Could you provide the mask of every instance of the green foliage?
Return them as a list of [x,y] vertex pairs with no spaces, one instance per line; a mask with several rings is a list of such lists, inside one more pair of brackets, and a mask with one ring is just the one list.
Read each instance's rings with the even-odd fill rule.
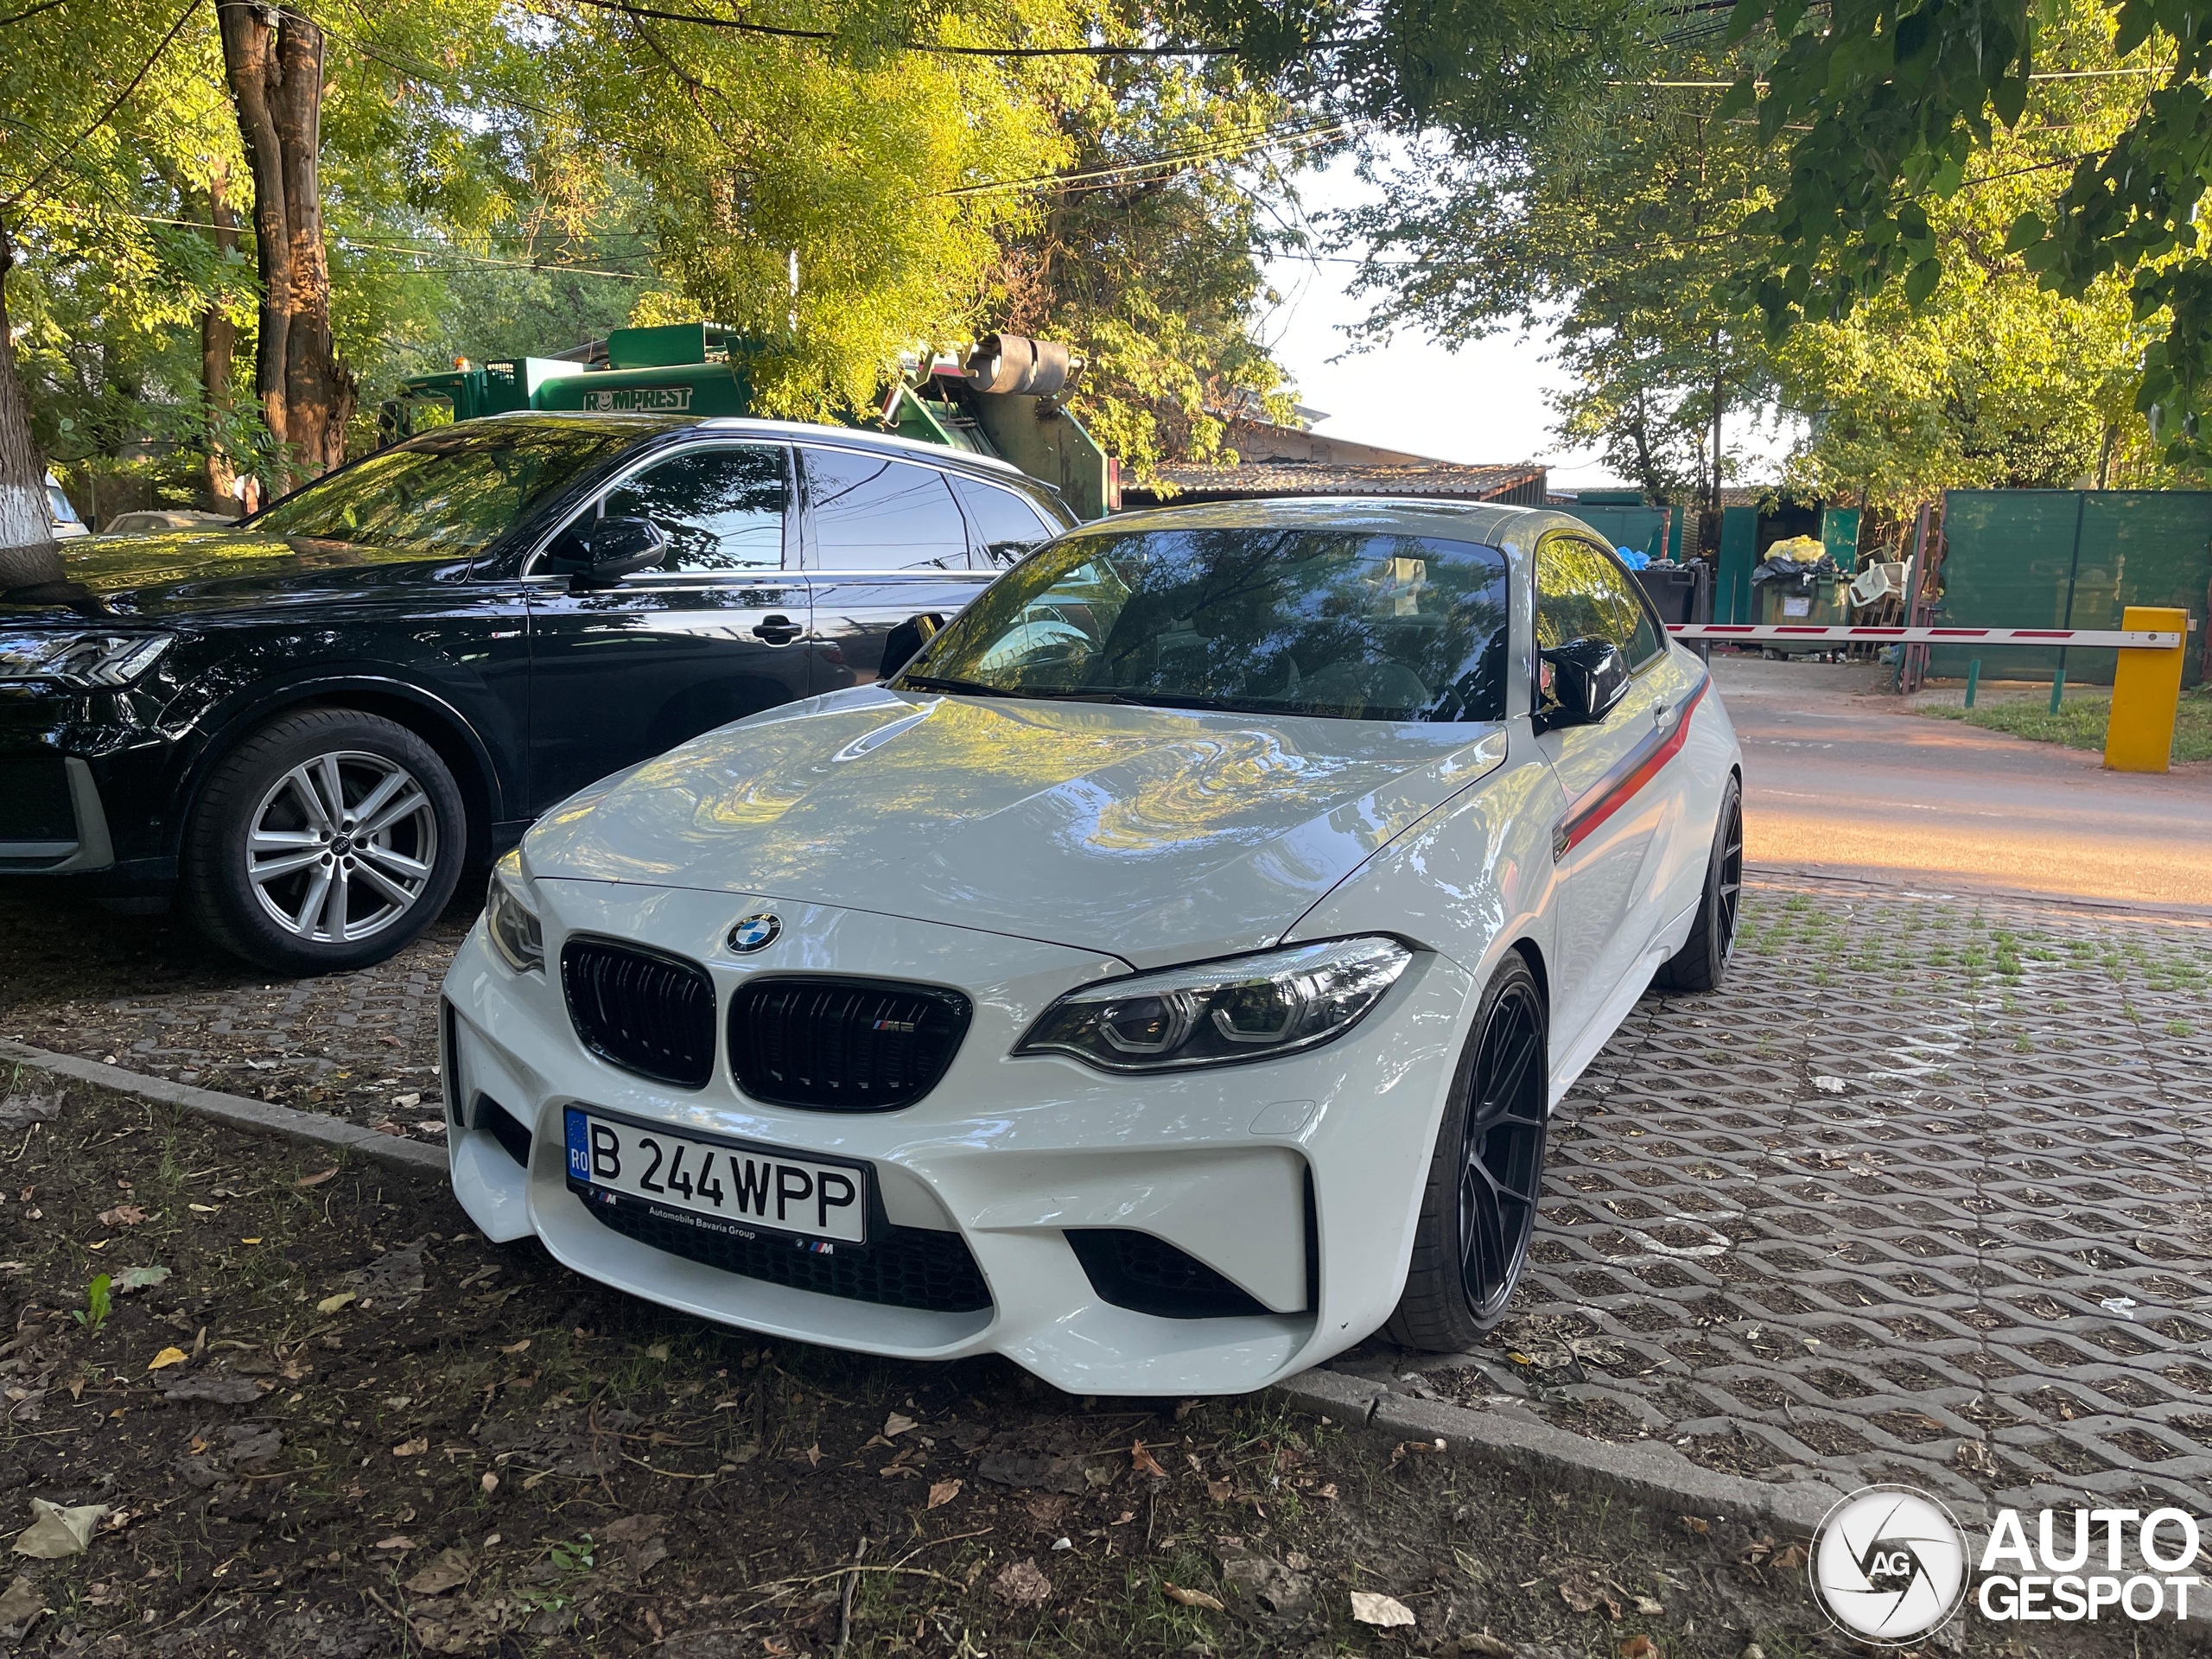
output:
[[2065,8],[2053,1],[1980,0],[1908,9],[1902,0],[1839,0],[1808,24],[1791,0],[1744,0],[1732,10],[1730,35],[1751,48],[1730,102],[1757,113],[1762,138],[1782,143],[1789,179],[1771,210],[1749,227],[1772,241],[1752,250],[1734,292],[1760,308],[1777,334],[1808,319],[1842,319],[1902,276],[1908,305],[1938,301],[1942,264],[1924,210],[1980,187],[2012,138],[2051,127],[2048,100],[2075,84],[2031,80],[2048,68],[2119,70],[2108,85],[2126,91],[2128,107],[2109,128],[2088,121],[2054,161],[2069,174],[2056,200],[2019,211],[2005,224],[2001,245],[2047,290],[2084,302],[2118,282],[2126,284],[2132,321],[2158,329],[2144,353],[2137,402],[2169,465],[2202,461],[2198,416],[2212,378],[2212,263],[2195,219],[2212,159],[2212,102],[2203,81],[2212,60],[2212,14],[2141,0]]
[[[2086,750],[2101,750],[2105,745],[2111,700],[2109,693],[2069,693],[2056,715],[2051,713],[2041,691],[2023,698],[1981,702],[1974,709],[1940,704],[1923,706],[1923,714],[2029,739]],[[2199,687],[2183,695],[2177,710],[2171,757],[2176,762],[2212,761],[2212,689]]]
[[[1769,397],[1772,376],[1761,332],[1715,297],[1745,219],[1768,200],[1777,178],[1768,157],[1740,129],[1713,118],[1710,93],[1624,85],[1564,111],[1510,146],[1467,150],[1431,143],[1390,177],[1380,204],[1348,216],[1341,228],[1369,247],[1356,287],[1382,298],[1366,332],[1370,342],[1385,343],[1397,327],[1415,324],[1454,345],[1508,327],[1549,324],[1578,388],[1555,404],[1563,439],[1600,448],[1608,463],[1651,492],[1709,497],[1732,469],[1726,452],[1734,416]],[[1675,68],[1684,79],[1713,72],[1694,56]]]
[[89,1332],[97,1333],[112,1311],[111,1276],[104,1273],[94,1276],[86,1286],[86,1306],[85,1309],[73,1311],[73,1318]]
[[1218,459],[1229,411],[1243,408],[1287,415],[1281,371],[1256,338],[1268,295],[1259,262],[1269,246],[1294,238],[1264,218],[1260,200],[1288,194],[1287,168],[1254,149],[1285,130],[1303,130],[1279,99],[1242,81],[1233,71],[1108,66],[1059,116],[1071,149],[1062,181],[1046,181],[1035,221],[1008,237],[977,320],[1071,344],[1087,361],[1071,404],[1096,438],[1123,461],[1125,477],[1147,482],[1166,461]]

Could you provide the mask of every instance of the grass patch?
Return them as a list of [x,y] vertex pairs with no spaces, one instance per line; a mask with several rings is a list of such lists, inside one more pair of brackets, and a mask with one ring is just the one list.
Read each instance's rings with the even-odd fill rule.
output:
[[[1926,705],[1921,713],[2028,739],[2092,751],[2103,750],[2111,701],[2109,691],[2068,692],[2056,716],[2042,697],[1984,703],[1972,709],[1954,706]],[[2183,693],[2177,710],[2172,757],[2177,762],[2212,760],[2212,687],[2200,686]]]

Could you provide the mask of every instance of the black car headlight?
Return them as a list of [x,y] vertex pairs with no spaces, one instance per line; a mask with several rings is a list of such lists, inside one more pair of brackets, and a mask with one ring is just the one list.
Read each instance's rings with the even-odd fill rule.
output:
[[45,680],[75,690],[127,686],[153,664],[174,642],[174,636],[163,633],[116,634],[86,632],[41,637],[18,635],[0,644],[0,682]]
[[1068,994],[1049,1007],[1015,1047],[1015,1054],[1062,1053],[1112,1071],[1147,1071],[1254,1060],[1310,1049],[1344,1034],[1372,1009],[1411,962],[1413,952],[1393,938],[1371,938],[1331,941],[1100,982]]
[[539,972],[543,967],[543,933],[539,918],[531,901],[529,879],[523,870],[519,851],[510,851],[494,868],[488,887],[485,913],[486,934],[495,950],[516,972]]

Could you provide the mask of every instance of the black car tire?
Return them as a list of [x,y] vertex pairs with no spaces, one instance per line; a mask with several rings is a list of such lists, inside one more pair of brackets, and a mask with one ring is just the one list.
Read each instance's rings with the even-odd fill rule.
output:
[[1525,1265],[1540,1194],[1548,1106],[1548,1023],[1541,991],[1524,957],[1509,952],[1484,991],[1430,1163],[1405,1288],[1383,1334],[1404,1348],[1427,1352],[1465,1352],[1503,1317]]
[[350,709],[313,709],[280,717],[245,739],[215,764],[194,805],[182,842],[181,895],[190,918],[215,944],[264,968],[293,976],[359,969],[390,957],[417,937],[451,900],[467,852],[467,828],[461,792],[448,766],[423,738],[386,718]]
[[1701,993],[1716,989],[1723,981],[1732,954],[1738,924],[1742,875],[1744,836],[1740,785],[1732,774],[1724,789],[1705,881],[1693,927],[1681,949],[1662,963],[1653,978],[1654,988],[1665,991]]

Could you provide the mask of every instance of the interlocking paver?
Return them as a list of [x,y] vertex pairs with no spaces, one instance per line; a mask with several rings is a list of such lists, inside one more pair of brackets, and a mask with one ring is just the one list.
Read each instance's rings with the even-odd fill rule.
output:
[[[2212,925],[2184,918],[1768,879],[1747,891],[1743,944],[1726,989],[1707,998],[1646,998],[1563,1103],[1554,1124],[1541,1225],[1515,1310],[1476,1355],[1417,1360],[1371,1343],[1338,1363],[1421,1390],[1613,1439],[1667,1438],[1697,1460],[1765,1478],[1904,1479],[1953,1496],[2035,1508],[2092,1492],[2130,1504],[2212,1513]],[[50,909],[50,899],[0,899],[0,1033],[141,1071],[428,1135],[437,1119],[435,989],[468,919],[457,911],[393,961],[361,974],[275,983],[212,952],[178,923]]]
[[1901,1478],[1972,1501],[2040,1507],[2092,1492],[2136,1504],[2212,1511],[2212,926],[2178,918],[1769,880],[1749,895],[1743,945],[1726,989],[1705,998],[1647,998],[1564,1103],[1554,1123],[1542,1221],[1516,1308],[1478,1354],[1414,1362],[1372,1344],[1340,1363],[1452,1398],[1520,1410],[1607,1438],[1668,1437],[1695,1459],[1770,1479],[1815,1473],[1847,1485]]

